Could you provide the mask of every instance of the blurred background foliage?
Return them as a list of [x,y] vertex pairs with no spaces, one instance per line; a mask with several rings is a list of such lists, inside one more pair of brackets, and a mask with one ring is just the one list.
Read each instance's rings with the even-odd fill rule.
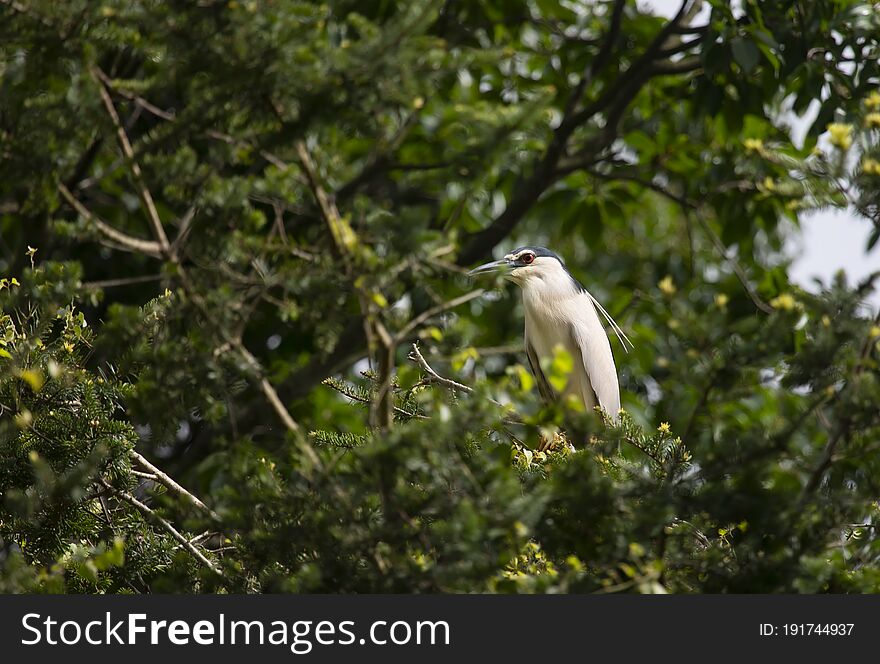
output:
[[[652,15],[632,1],[465,0],[324,2],[255,0],[0,0],[0,590],[70,592],[817,592],[880,592],[876,517],[880,492],[880,325],[862,303],[874,285],[837,280],[811,295],[789,281],[783,242],[803,211],[828,206],[856,209],[878,239],[880,178],[880,11],[852,0],[708,2],[685,0],[672,20]],[[551,246],[635,340],[633,353],[615,344],[626,414],[612,427],[595,415],[541,407],[521,351],[522,318],[516,291],[499,283],[480,292],[462,275],[470,265],[523,244]],[[802,145],[793,145],[783,111],[802,113],[817,100],[822,106]],[[562,380],[572,359],[558,357],[551,370]]]

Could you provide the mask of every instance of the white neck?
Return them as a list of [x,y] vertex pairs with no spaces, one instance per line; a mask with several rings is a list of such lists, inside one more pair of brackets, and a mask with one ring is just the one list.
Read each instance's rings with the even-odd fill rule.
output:
[[542,263],[539,268],[526,271],[520,274],[513,275],[513,280],[522,288],[524,300],[542,300],[547,301],[571,298],[579,294],[579,288],[571,276],[555,258],[541,258]]

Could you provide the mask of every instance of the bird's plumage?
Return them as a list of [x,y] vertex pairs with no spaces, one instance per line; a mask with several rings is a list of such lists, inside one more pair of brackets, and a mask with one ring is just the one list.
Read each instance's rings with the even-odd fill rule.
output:
[[525,320],[525,343],[528,360],[543,400],[552,401],[560,397],[547,379],[541,365],[552,360],[557,348],[561,346],[573,358],[573,369],[561,397],[574,394],[589,410],[598,405],[614,420],[620,407],[618,378],[610,343],[600,316],[605,317],[624,344],[630,341],[587,289],[571,275],[558,255],[544,247],[521,247],[508,254],[502,259],[476,269],[472,273],[507,269],[506,277],[521,286]]
[[[573,394],[580,398],[588,410],[599,404],[611,417],[616,416],[620,406],[618,380],[609,340],[589,293],[577,287],[564,270],[549,268],[542,278],[523,280],[521,285],[525,319],[525,335],[527,348],[533,348],[539,369],[541,361],[552,361],[557,346],[561,346],[573,359],[574,367],[563,395]],[[539,384],[547,380],[535,371]],[[529,360],[534,365],[534,357]]]
[[555,391],[544,373],[540,363],[540,358],[528,339],[528,329],[526,329],[524,342],[528,361],[532,372],[535,377],[537,386],[541,397],[547,402],[552,402],[556,397]]

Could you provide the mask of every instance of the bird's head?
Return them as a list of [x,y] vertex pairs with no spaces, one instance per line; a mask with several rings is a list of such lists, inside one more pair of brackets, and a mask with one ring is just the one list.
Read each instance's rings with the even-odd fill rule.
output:
[[543,247],[527,247],[516,248],[501,259],[484,264],[468,272],[468,276],[474,276],[491,273],[501,273],[505,278],[523,286],[535,280],[545,281],[559,277],[568,275],[561,258],[555,253]]

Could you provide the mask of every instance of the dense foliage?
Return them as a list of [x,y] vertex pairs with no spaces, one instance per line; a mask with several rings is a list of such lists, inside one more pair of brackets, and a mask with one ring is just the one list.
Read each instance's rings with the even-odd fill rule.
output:
[[[880,11],[851,0],[684,1],[672,20],[654,16],[632,1],[458,0],[437,1],[107,0],[0,0],[0,590],[90,592],[211,591],[382,592],[815,592],[880,592],[877,500],[880,495],[880,326],[862,304],[874,283],[849,284],[843,276],[811,295],[790,282],[783,241],[810,208],[850,205],[880,235]],[[521,351],[522,314],[512,286],[474,290],[465,268],[521,244],[552,246],[634,339],[633,353],[615,345],[625,408],[617,425],[569,407],[542,407]],[[785,117],[815,116],[802,145],[793,145]],[[561,352],[546,371],[563,382],[573,359]]]

